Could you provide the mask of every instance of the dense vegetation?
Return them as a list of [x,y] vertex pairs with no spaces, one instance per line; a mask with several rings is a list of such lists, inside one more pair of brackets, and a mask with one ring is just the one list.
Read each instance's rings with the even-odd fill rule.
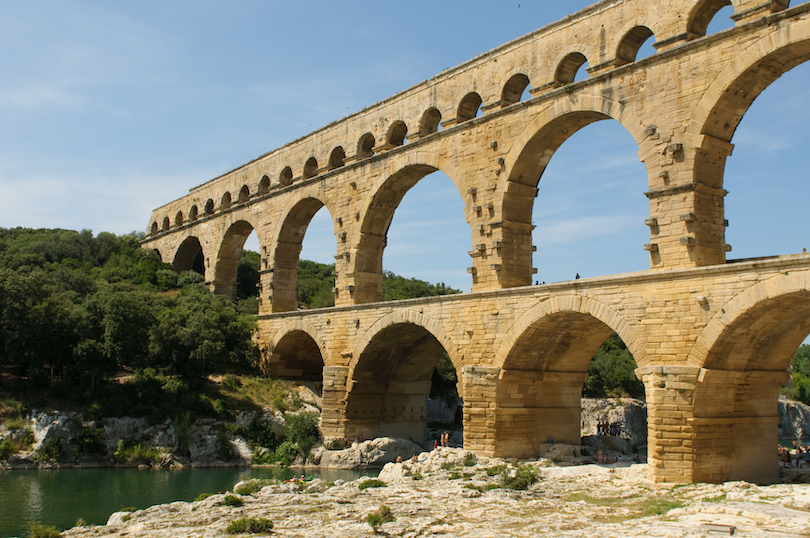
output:
[[[177,274],[152,251],[141,249],[138,235],[117,236],[107,233],[93,234],[87,231],[17,229],[0,229],[0,374],[0,389],[18,393],[48,389],[47,397],[68,396],[80,404],[108,408],[138,406],[138,401],[177,404],[188,396],[186,388],[199,386],[209,374],[247,370],[258,356],[250,337],[256,321],[227,299],[210,293],[197,272]],[[109,380],[120,371],[136,372],[136,381],[111,393]],[[156,383],[155,371],[166,373],[160,382],[168,386],[169,401],[154,398],[148,387]],[[153,374],[137,376],[148,369]]]
[[791,363],[792,375],[792,387],[782,389],[782,394],[791,399],[810,405],[810,345],[806,344],[801,344],[793,358]]

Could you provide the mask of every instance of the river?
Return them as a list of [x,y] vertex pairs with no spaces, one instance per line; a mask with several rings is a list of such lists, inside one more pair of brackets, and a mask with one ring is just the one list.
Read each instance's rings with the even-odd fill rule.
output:
[[0,471],[0,538],[25,537],[30,522],[56,526],[60,530],[74,526],[80,517],[88,524],[105,524],[111,513],[126,507],[145,508],[152,505],[180,500],[191,501],[202,493],[214,493],[228,490],[240,480],[251,477],[285,479],[303,472],[309,476],[319,476],[327,480],[353,480],[363,475],[376,476],[378,470],[361,471],[281,469],[260,467],[256,468],[221,468],[158,470],[118,469],[84,469]]

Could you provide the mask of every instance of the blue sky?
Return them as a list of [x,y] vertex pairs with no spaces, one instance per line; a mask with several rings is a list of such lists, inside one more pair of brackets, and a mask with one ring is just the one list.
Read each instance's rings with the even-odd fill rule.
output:
[[[174,1],[9,1],[0,4],[0,217],[0,227],[56,227],[120,233],[145,230],[152,209],[187,193],[191,188],[320,127],[590,4],[585,0],[484,2],[475,0],[384,2]],[[604,121],[585,128],[561,146],[543,177],[534,213],[537,279],[554,281],[648,269],[650,263],[642,245],[648,242],[646,176],[632,138],[615,122]],[[756,100],[734,137],[735,151],[726,169],[728,241],[734,258],[796,253],[809,246],[804,208],[809,192],[805,160],[810,141],[810,66],[800,66],[777,81]],[[425,178],[405,196],[391,227],[383,265],[389,271],[469,290],[470,232],[463,215],[461,199],[449,179],[437,173]],[[301,257],[332,263],[335,246],[328,215],[324,209],[312,220]],[[719,14],[710,32],[730,25],[728,8]],[[415,243],[407,240],[413,230],[424,230],[423,239]]]

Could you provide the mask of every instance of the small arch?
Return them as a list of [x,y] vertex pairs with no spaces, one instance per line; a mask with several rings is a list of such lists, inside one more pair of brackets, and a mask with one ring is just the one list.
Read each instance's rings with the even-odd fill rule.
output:
[[165,216],[163,220],[162,225],[161,231],[168,231],[170,228],[170,220],[168,216]]
[[435,107],[431,107],[423,113],[420,123],[420,131],[423,135],[435,133],[440,129],[442,116],[439,110]]
[[282,186],[287,186],[291,184],[293,180],[293,173],[291,167],[287,166],[281,172],[279,177],[279,181]]
[[177,227],[182,226],[184,220],[184,216],[182,211],[178,211],[176,214],[175,219],[175,226]]
[[475,92],[470,92],[460,102],[457,113],[457,121],[461,122],[469,120],[477,116],[481,105],[483,101],[479,94]]
[[357,152],[357,159],[361,159],[370,157],[374,155],[374,151],[373,149],[376,143],[375,137],[370,133],[364,133],[361,137],[358,143]]
[[221,200],[221,206],[220,206],[222,210],[228,209],[231,205],[232,200],[231,195],[229,192],[225,192],[222,197]]
[[387,147],[395,147],[404,145],[408,130],[406,125],[402,120],[397,120],[390,127],[387,134]]
[[260,195],[266,194],[270,188],[270,180],[267,175],[263,175],[259,182],[258,193]]
[[619,44],[616,54],[616,66],[623,65],[636,61],[639,50],[646,41],[654,35],[652,30],[645,26],[636,26],[628,32]]
[[514,75],[508,80],[503,89],[501,96],[501,106],[507,106],[519,102],[522,96],[531,83],[529,79],[525,74],[519,73]]
[[249,200],[250,196],[249,188],[245,185],[243,185],[239,192],[238,201],[240,203],[245,203]]
[[328,169],[330,170],[338,168],[344,166],[346,155],[344,150],[340,145],[332,150],[329,159]]
[[205,205],[205,213],[206,215],[210,215],[214,213],[214,203],[213,199],[208,199]]
[[555,74],[554,81],[557,86],[560,86],[574,82],[581,66],[588,62],[587,58],[582,53],[574,52],[565,56],[558,66]]
[[197,220],[198,216],[198,209],[196,205],[192,205],[189,212],[189,221],[193,221]]
[[688,26],[688,34],[693,38],[705,36],[709,25],[721,9],[732,5],[731,0],[699,0],[693,9]]
[[158,233],[158,229],[159,230],[157,221],[154,221],[151,226],[150,230],[150,234],[152,235],[156,235]]
[[306,162],[304,168],[303,174],[305,178],[310,178],[315,176],[318,172],[318,165],[317,161],[314,157],[310,157]]

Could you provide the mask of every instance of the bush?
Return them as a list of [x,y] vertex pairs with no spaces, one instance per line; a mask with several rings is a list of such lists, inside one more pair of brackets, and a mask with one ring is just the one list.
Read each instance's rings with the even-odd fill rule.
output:
[[324,448],[328,450],[342,450],[347,448],[346,443],[343,439],[339,438],[335,438],[324,444]]
[[502,464],[502,465],[493,466],[488,468],[485,470],[486,474],[490,477],[495,476],[501,473],[508,468],[507,467],[507,466]]
[[477,458],[475,454],[471,452],[468,452],[464,457],[462,461],[462,465],[466,467],[470,467],[475,465],[477,462]]
[[319,421],[319,417],[317,413],[311,412],[306,412],[293,415],[287,415],[284,430],[285,439],[297,445],[299,451],[305,455],[313,448],[320,438]]
[[45,445],[41,447],[36,457],[40,461],[57,460],[62,457],[62,453],[63,447],[60,438],[56,437],[52,437]]
[[225,429],[222,429],[217,432],[216,447],[217,445],[217,456],[220,461],[229,461],[233,459],[234,455],[234,450]]
[[359,484],[358,489],[360,491],[370,488],[387,487],[387,483],[381,480],[377,479],[367,479]]
[[160,452],[156,449],[151,449],[145,448],[140,444],[134,444],[130,442],[126,442],[122,439],[119,439],[116,450],[113,455],[113,459],[118,463],[124,463],[142,460],[151,463],[156,462],[160,456]]
[[245,434],[248,441],[254,446],[258,446],[272,450],[276,449],[279,443],[273,430],[271,422],[263,419],[261,416],[256,416],[251,422]]
[[89,426],[82,426],[77,435],[74,442],[74,452],[77,457],[80,454],[88,454],[103,455],[106,451],[106,447],[102,439],[100,430],[94,428]]
[[212,496],[214,494],[212,493],[201,493],[193,500],[196,502],[202,501]]
[[385,505],[381,505],[378,510],[368,514],[365,521],[377,532],[378,529],[382,524],[393,521],[396,519],[389,507]]
[[234,495],[229,495],[224,496],[222,503],[224,506],[240,507],[244,505],[243,499]]
[[59,538],[60,532],[54,527],[35,523],[31,523],[28,527],[28,533],[29,538]]
[[16,445],[8,438],[4,438],[0,443],[0,460],[6,460],[18,451]]
[[537,482],[539,478],[535,470],[528,466],[524,466],[515,470],[515,476],[512,476],[508,469],[503,471],[501,475],[500,484],[503,488],[518,490],[525,490]]
[[273,523],[271,520],[262,518],[243,518],[232,521],[224,531],[228,534],[259,533],[269,533],[273,527]]

